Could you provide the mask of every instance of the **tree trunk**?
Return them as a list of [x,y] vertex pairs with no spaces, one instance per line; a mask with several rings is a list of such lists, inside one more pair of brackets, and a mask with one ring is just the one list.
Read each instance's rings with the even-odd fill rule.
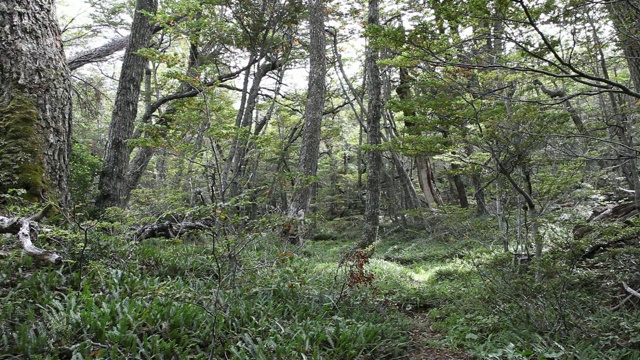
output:
[[619,44],[623,51],[625,59],[628,65],[631,80],[636,91],[640,90],[640,40],[638,32],[640,29],[640,0],[613,0],[607,2],[607,8],[617,34]]
[[[640,1],[636,0],[615,0],[607,3],[607,8],[611,17],[619,39],[619,44],[623,51],[628,67],[634,90],[640,91],[640,39],[639,35],[640,25]],[[636,208],[640,209],[640,179],[637,168],[638,164],[638,156],[637,152],[630,152],[626,149],[625,152],[628,157],[628,175],[631,185],[635,191],[634,201],[636,205]],[[632,114],[630,119],[623,124],[626,131],[624,145],[633,146],[633,142],[631,138],[632,130],[636,124]],[[629,99],[631,106],[637,106],[636,99]]]
[[71,90],[70,77],[63,50],[53,0],[3,0],[0,4],[0,67],[0,131],[5,135],[0,144],[0,193],[12,188],[25,188],[33,198],[57,198],[60,205],[66,208],[68,201],[69,154],[71,149]]
[[[378,52],[369,41],[367,47],[365,62],[366,69],[369,79],[367,86],[368,93],[367,120],[367,139],[368,145],[372,147],[367,152],[367,177],[366,181],[367,195],[367,200],[364,219],[365,225],[362,238],[357,247],[364,249],[372,245],[377,241],[379,226],[380,200],[380,182],[382,167],[382,160],[381,151],[378,147],[381,142],[381,137],[380,126],[383,106],[381,98],[381,91],[382,85],[380,71],[377,62],[379,58]],[[379,0],[369,0],[368,19],[367,25],[371,27],[379,25]]]
[[461,175],[456,173],[460,170],[460,166],[457,164],[451,164],[452,171],[454,172],[453,176],[452,176],[459,202],[461,208],[468,208],[469,204],[466,192],[466,187],[462,179]]
[[488,214],[489,212],[486,205],[484,190],[481,183],[482,179],[480,172],[475,172],[471,175],[471,179],[474,189],[474,197],[476,201],[476,208],[477,206],[476,214],[479,216],[483,216]]
[[[435,181],[431,165],[431,159],[427,156],[416,156],[414,159],[416,163],[419,184],[427,204],[431,208],[443,205],[444,203],[436,187]],[[400,83],[396,90],[399,98],[406,101],[410,101],[412,95],[410,87],[408,70],[405,68],[400,68]],[[413,129],[417,127],[417,124],[406,119],[411,119],[416,116],[416,112],[405,108],[403,114],[405,117],[405,126],[412,135],[417,135]]]
[[262,79],[270,72],[280,69],[283,65],[282,61],[274,60],[261,63],[256,71],[250,89],[248,88],[249,82],[249,73],[246,74],[244,82],[243,97],[238,115],[236,119],[236,127],[238,127],[239,132],[232,142],[230,151],[227,158],[223,175],[221,194],[223,201],[227,198],[227,193],[232,198],[240,195],[242,188],[241,183],[245,180],[246,164],[246,156],[250,140],[253,115],[258,102]]
[[425,199],[429,207],[433,207],[443,205],[444,203],[436,187],[435,181],[430,158],[426,156],[420,156],[416,157],[416,163],[419,183],[422,191],[425,196]]
[[[633,148],[632,131],[634,124],[631,114],[625,114],[624,107],[614,93],[608,93],[609,101],[615,122],[613,126],[608,125],[609,136],[613,140],[618,140],[621,145],[615,150],[618,157],[617,162],[620,166],[621,171],[627,182],[629,187],[635,190],[634,200],[636,207],[640,210],[640,179],[637,168],[637,154],[628,150]],[[637,38],[631,36],[628,31],[632,30],[633,26],[637,26],[633,19],[628,17],[629,14],[623,15],[619,11],[631,11],[635,13],[638,9],[634,1],[620,0],[620,4],[609,3],[608,8],[610,15],[613,19],[615,28],[619,33],[618,35],[628,63],[635,90],[640,86],[640,59],[629,59],[627,56],[640,49],[640,45]],[[603,78],[608,79],[610,78],[599,34],[594,24],[594,20],[589,16],[589,22],[597,49],[599,63]],[[630,6],[635,7],[635,10],[631,8],[625,9]],[[633,49],[627,51],[626,46]],[[627,28],[625,33],[625,26],[632,26]]]
[[309,0],[310,50],[310,68],[307,99],[305,113],[305,124],[303,130],[303,139],[300,153],[298,169],[299,173],[295,181],[294,194],[288,212],[289,216],[304,217],[308,212],[315,182],[314,178],[317,173],[322,118],[324,109],[325,81],[326,69],[326,43],[324,31],[324,0]]
[[148,46],[152,35],[153,25],[150,21],[148,14],[155,14],[158,6],[157,0],[138,0],[130,34],[129,43],[123,61],[111,122],[103,167],[100,177],[99,186],[100,193],[96,201],[96,207],[101,211],[108,207],[115,206],[121,207],[126,205],[128,189],[127,174],[129,164],[130,148],[126,143],[133,135],[135,121],[138,109],[138,103],[142,81],[147,63],[147,59],[135,53]]

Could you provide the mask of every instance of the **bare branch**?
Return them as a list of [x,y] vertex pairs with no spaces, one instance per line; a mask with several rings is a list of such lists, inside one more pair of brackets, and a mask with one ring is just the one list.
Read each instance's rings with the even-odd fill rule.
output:
[[640,292],[637,291],[631,288],[624,282],[622,282],[623,286],[627,292],[636,297],[640,298]]
[[63,259],[58,254],[52,251],[44,250],[37,247],[31,242],[32,232],[35,236],[35,231],[32,231],[31,226],[31,220],[23,218],[18,221],[22,224],[20,230],[17,235],[23,246],[24,251],[29,255],[33,257],[39,258],[50,262],[56,264],[60,263]]
[[35,246],[32,241],[32,237],[37,237],[37,232],[36,227],[33,223],[42,220],[50,210],[52,208],[52,204],[48,204],[47,206],[36,214],[30,217],[14,218],[9,218],[0,216],[0,233],[16,234],[21,242],[24,250],[28,255],[57,264],[62,261],[62,257],[55,252],[54,251],[44,250]]
[[129,40],[129,36],[124,36],[110,41],[106,44],[96,48],[84,51],[68,60],[68,66],[71,71],[75,70],[87,64],[105,61],[107,57],[117,52],[125,49]]

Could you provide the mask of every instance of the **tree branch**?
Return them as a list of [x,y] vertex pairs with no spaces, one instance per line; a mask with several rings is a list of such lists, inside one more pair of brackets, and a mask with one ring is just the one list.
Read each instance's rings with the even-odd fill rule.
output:
[[640,298],[640,293],[637,291],[631,288],[624,282],[622,282],[623,286],[627,292],[636,297]]
[[9,218],[0,216],[0,233],[4,233],[15,234],[21,242],[24,250],[28,255],[57,264],[62,261],[62,257],[55,252],[41,249],[35,246],[32,241],[32,238],[37,238],[37,230],[34,222],[38,222],[44,218],[49,210],[53,207],[50,204],[36,214],[30,217],[14,218]]

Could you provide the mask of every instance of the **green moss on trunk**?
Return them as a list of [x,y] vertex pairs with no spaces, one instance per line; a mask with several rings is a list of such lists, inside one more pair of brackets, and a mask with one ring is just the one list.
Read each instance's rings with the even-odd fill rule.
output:
[[44,173],[42,140],[36,129],[38,118],[38,110],[35,102],[19,91],[12,91],[11,100],[7,106],[0,108],[0,193],[5,193],[10,189],[24,189],[29,200],[41,198],[46,188]]

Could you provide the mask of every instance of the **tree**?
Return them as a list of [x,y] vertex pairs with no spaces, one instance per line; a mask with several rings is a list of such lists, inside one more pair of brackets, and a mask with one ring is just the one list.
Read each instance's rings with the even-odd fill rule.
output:
[[324,2],[320,0],[309,0],[309,16],[310,40],[309,51],[310,67],[305,114],[305,122],[303,130],[298,169],[298,176],[295,180],[294,194],[288,210],[288,216],[299,216],[304,217],[308,212],[311,199],[313,192],[318,163],[321,128],[324,106],[326,65],[326,44],[324,26]]
[[[379,226],[381,176],[383,163],[380,146],[381,142],[381,133],[380,128],[383,106],[381,95],[382,84],[378,62],[379,54],[374,39],[370,37],[367,46],[365,61],[365,66],[368,77],[367,90],[368,94],[367,117],[367,143],[369,147],[367,151],[367,178],[366,183],[367,199],[364,217],[365,225],[362,238],[357,246],[364,249],[377,242]],[[369,0],[367,25],[368,31],[372,31],[379,26],[379,0]]]
[[640,91],[640,39],[638,36],[638,28],[640,25],[640,1],[634,0],[615,0],[606,2],[607,9],[611,18],[618,37],[619,45],[622,50],[629,69],[630,76],[635,91]]
[[103,167],[100,177],[99,189],[100,193],[96,201],[96,206],[100,210],[113,206],[123,206],[128,198],[128,183],[126,177],[129,163],[130,149],[126,141],[132,138],[138,107],[138,102],[142,80],[148,60],[136,52],[148,46],[152,34],[153,24],[149,18],[149,14],[155,14],[158,5],[157,0],[138,0],[126,52],[123,61],[112,117]]
[[68,201],[69,155],[71,148],[71,85],[54,10],[54,0],[6,0],[0,6],[0,91],[0,191],[5,192],[10,188],[24,188],[32,198],[56,198],[61,206],[66,206]]

